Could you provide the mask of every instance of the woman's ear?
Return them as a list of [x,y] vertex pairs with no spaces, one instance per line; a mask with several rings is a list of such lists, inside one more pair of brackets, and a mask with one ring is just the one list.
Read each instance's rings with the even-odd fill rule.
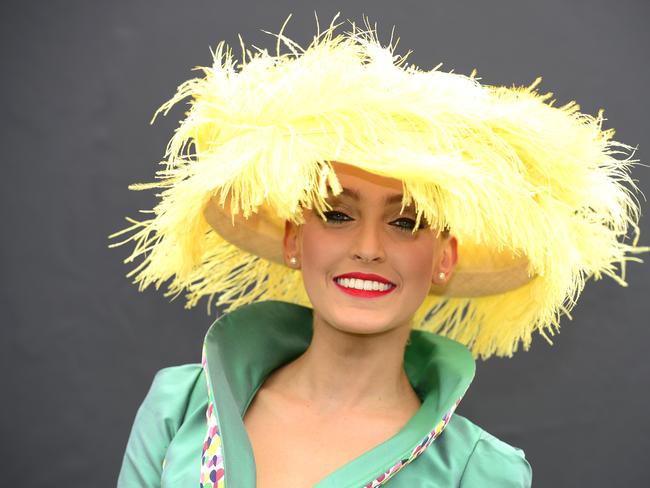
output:
[[457,247],[457,239],[453,236],[448,237],[444,238],[440,244],[441,248],[437,265],[434,270],[432,282],[437,285],[445,285],[453,273],[458,260]]
[[300,226],[290,221],[285,221],[285,229],[283,243],[283,256],[285,265],[292,268],[299,268],[300,266],[299,232]]

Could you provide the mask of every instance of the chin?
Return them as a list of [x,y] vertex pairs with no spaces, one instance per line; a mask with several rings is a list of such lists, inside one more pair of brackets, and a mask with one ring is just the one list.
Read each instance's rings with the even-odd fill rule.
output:
[[384,333],[396,329],[404,327],[409,323],[408,319],[401,320],[396,317],[392,320],[388,313],[375,310],[370,311],[357,309],[351,310],[343,307],[333,314],[319,314],[324,322],[335,329],[349,334],[364,335],[371,335]]

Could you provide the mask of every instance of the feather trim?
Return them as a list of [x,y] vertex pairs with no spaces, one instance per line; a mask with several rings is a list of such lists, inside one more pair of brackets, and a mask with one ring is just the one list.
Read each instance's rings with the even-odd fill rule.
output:
[[[603,113],[594,117],[581,113],[575,103],[554,107],[549,95],[536,92],[537,81],[527,88],[483,87],[476,78],[434,70],[422,71],[394,53],[394,47],[382,47],[371,29],[336,35],[333,24],[304,51],[280,33],[278,39],[290,53],[273,55],[261,49],[238,62],[223,42],[216,47],[213,66],[200,68],[203,76],[184,82],[156,114],[166,114],[173,105],[189,98],[189,111],[167,146],[163,168],[154,183],[131,185],[132,190],[159,189],[160,199],[151,217],[111,236],[124,236],[136,246],[126,262],[143,259],[129,274],[142,289],[167,283],[169,297],[186,293],[187,307],[193,307],[203,296],[226,311],[257,300],[276,299],[309,304],[299,273],[237,249],[211,230],[201,211],[214,195],[236,215],[248,217],[262,208],[279,219],[301,222],[301,208],[325,209],[326,187],[340,188],[328,161],[341,161],[374,173],[403,180],[406,200],[414,201],[419,215],[438,228],[449,226],[459,241],[460,265],[473,266],[487,253],[506,251],[529,258],[529,272],[537,277],[524,287],[498,295],[474,298],[427,297],[414,319],[414,326],[441,333],[468,345],[476,356],[511,356],[521,344],[528,349],[534,330],[548,338],[558,330],[560,315],[569,313],[588,279],[609,276],[624,285],[624,265],[649,248],[637,246],[639,208],[630,174],[632,148],[613,141],[613,130],[602,130]],[[629,229],[636,233],[632,242],[624,242]]]

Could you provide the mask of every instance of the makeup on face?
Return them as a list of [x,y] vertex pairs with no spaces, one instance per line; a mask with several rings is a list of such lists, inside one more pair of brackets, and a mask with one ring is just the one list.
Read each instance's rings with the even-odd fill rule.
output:
[[356,297],[367,298],[375,298],[382,297],[389,294],[395,289],[396,285],[382,276],[376,274],[372,274],[353,272],[336,276],[333,280],[337,287],[343,292]]
[[[393,228],[413,233],[431,227],[423,216],[418,217],[417,212],[412,203],[404,204],[404,196],[401,192],[384,195],[383,200],[376,202],[377,207],[384,209],[385,217],[391,219]],[[364,197],[356,189],[343,186],[339,194],[334,195],[331,187],[328,186],[328,196],[326,200],[331,210],[325,210],[322,215],[324,221],[334,224],[340,224],[355,220],[360,209]],[[397,190],[402,188],[394,188]]]
[[410,205],[404,206],[404,190],[401,181],[383,177],[356,169],[337,165],[336,172],[342,192],[327,198],[328,207],[320,213],[314,209],[306,209],[304,223],[294,228],[287,241],[291,245],[288,254],[300,256],[302,277],[305,288],[318,320],[340,331],[368,334],[409,326],[410,320],[429,292],[437,259],[440,255],[439,240],[423,219],[418,223],[416,210]]

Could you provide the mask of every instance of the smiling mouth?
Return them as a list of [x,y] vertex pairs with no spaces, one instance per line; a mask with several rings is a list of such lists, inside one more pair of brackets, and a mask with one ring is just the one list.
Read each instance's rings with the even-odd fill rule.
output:
[[384,296],[390,293],[396,288],[395,284],[380,276],[360,273],[349,273],[342,275],[336,276],[333,281],[340,290],[347,294],[358,297],[373,298]]

